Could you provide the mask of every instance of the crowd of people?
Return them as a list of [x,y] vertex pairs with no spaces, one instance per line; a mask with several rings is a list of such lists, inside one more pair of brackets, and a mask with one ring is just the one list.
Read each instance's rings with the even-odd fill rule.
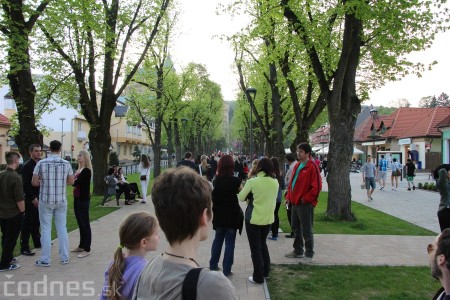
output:
[[[245,157],[229,154],[207,156],[201,154],[195,161],[191,152],[187,152],[176,168],[170,169],[156,178],[151,191],[151,199],[154,206],[156,217],[144,212],[130,214],[120,225],[119,234],[120,242],[106,271],[100,299],[187,299],[196,295],[198,299],[237,299],[234,287],[229,279],[233,274],[234,255],[236,236],[245,228],[254,269],[247,280],[253,284],[262,284],[270,275],[270,255],[266,239],[278,241],[279,207],[285,204],[291,231],[286,234],[286,238],[293,238],[292,251],[284,255],[288,258],[298,259],[300,264],[311,264],[315,253],[313,228],[314,212],[322,186],[321,170],[327,169],[326,156],[320,160],[314,156],[310,144],[302,143],[297,146],[296,154],[286,154],[287,165],[283,168],[276,157]],[[11,271],[20,267],[12,253],[20,233],[21,254],[31,256],[37,254],[29,247],[30,237],[35,248],[43,248],[35,266],[47,267],[51,265],[51,239],[52,221],[54,217],[59,246],[59,259],[62,264],[69,264],[69,251],[77,252],[79,259],[90,255],[92,236],[89,220],[92,169],[89,152],[83,150],[77,155],[78,169],[74,172],[70,163],[60,157],[61,143],[52,140],[48,157],[41,160],[41,147],[35,144],[30,147],[30,160],[25,163],[20,177],[15,170],[19,167],[19,154],[11,151],[6,154],[7,169],[0,173],[0,223],[2,231],[2,251],[0,271]],[[447,272],[445,251],[450,251],[449,237],[450,185],[450,169],[443,167],[436,172],[437,184],[441,197],[438,216],[442,232],[428,248],[433,275],[444,283]],[[125,201],[130,204],[133,195],[142,196],[142,203],[146,203],[147,188],[150,177],[150,159],[143,154],[139,168],[142,195],[137,184],[129,183],[120,168],[111,167],[105,180],[111,180],[117,188],[116,193],[125,193]],[[66,187],[73,184],[74,210],[79,229],[80,241],[76,248],[69,250],[66,222],[67,216]],[[385,172],[382,160],[377,167],[369,156],[361,170],[369,202],[375,189],[377,175],[384,184],[379,174]],[[198,262],[198,245],[208,239],[210,225],[215,231],[210,253],[209,268],[201,268]],[[159,243],[159,227],[164,233],[169,245],[160,255],[156,255],[149,262],[144,258],[148,252],[157,250]],[[408,184],[414,189],[414,165],[409,159],[406,165]],[[393,160],[392,169],[392,189],[398,187],[397,175],[402,166]],[[247,202],[245,212],[241,208],[239,201]],[[222,264],[220,259],[223,247]]]

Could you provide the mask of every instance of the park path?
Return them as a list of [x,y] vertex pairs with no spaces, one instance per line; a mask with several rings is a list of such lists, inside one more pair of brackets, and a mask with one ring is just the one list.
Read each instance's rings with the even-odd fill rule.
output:
[[[34,257],[19,256],[19,261],[22,266],[18,271],[2,273],[0,277],[0,299],[97,299],[103,283],[103,275],[118,244],[118,227],[122,220],[132,212],[144,210],[154,213],[153,206],[150,202],[146,204],[137,203],[131,206],[126,206],[92,223],[93,239],[91,256],[81,259],[71,252],[69,265],[61,265],[58,260],[57,239],[52,250],[53,264],[48,268],[40,268],[33,265],[39,253]],[[315,255],[313,264],[324,265],[389,265],[426,266],[428,262],[425,245],[433,241],[434,237],[391,236],[330,235],[316,234],[315,239]],[[373,202],[368,203],[365,197],[365,192],[359,188],[361,179],[360,174],[351,174],[351,178],[354,200],[436,232],[439,231],[436,215],[439,197],[436,193],[421,191],[407,192],[403,181],[399,190],[395,192],[388,188],[384,191],[376,191]],[[270,299],[266,285],[255,285],[248,282],[246,278],[252,274],[252,266],[249,247],[244,229],[242,236],[237,236],[233,269],[234,275],[229,279],[233,282],[240,300]],[[268,241],[272,264],[291,264],[298,263],[298,259],[285,259],[284,254],[292,250],[292,239],[287,239],[282,234],[278,241]],[[209,239],[201,244],[198,262],[205,267],[209,266],[210,249],[214,233],[211,228]],[[76,247],[80,233],[76,230],[69,234],[70,247]],[[161,231],[161,243],[158,251],[149,253],[147,257],[149,258],[163,251],[167,244]],[[45,286],[46,296],[39,296]],[[326,181],[323,190],[327,190]],[[425,175],[421,179],[426,180]]]

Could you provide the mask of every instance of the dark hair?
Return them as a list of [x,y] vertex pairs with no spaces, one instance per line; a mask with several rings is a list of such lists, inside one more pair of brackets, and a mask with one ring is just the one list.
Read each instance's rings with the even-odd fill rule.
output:
[[256,172],[254,173],[258,174],[259,172],[263,172],[267,175],[265,176],[273,177],[273,173],[274,167],[272,162],[269,158],[265,157],[262,157],[258,162],[258,163],[256,167]]
[[407,161],[408,162],[412,162],[412,160],[408,158]]
[[41,145],[37,144],[31,144],[29,148],[29,152],[31,152],[35,149],[33,148],[41,148]]
[[148,156],[147,155],[143,154],[141,158],[141,162],[143,163],[144,168],[149,168],[150,166],[150,161]]
[[16,159],[20,159],[20,154],[16,152],[12,151],[7,151],[5,155],[6,164],[9,165],[13,164],[14,163]]
[[292,153],[287,153],[286,156],[287,161],[292,162],[294,162],[296,160],[294,154]]
[[436,178],[436,181],[439,177],[439,170],[443,168],[447,170],[447,173],[450,169],[450,164],[442,164],[437,167],[437,168],[433,170],[433,176],[435,180]]
[[60,151],[62,144],[58,140],[54,140],[50,142],[50,150],[51,152],[55,152]]
[[192,157],[192,153],[190,152],[186,152],[184,156],[185,159],[190,159]]
[[157,217],[161,228],[165,234],[170,246],[177,242],[181,242],[194,236],[200,227],[200,219],[206,207],[208,216],[212,219],[212,213],[211,188],[206,179],[202,177],[189,167],[180,167],[168,171],[158,176],[155,181],[153,186],[151,195]]
[[297,146],[297,149],[302,150],[306,153],[309,154],[311,154],[312,150],[310,145],[306,143],[302,143]]
[[112,167],[108,169],[107,175],[113,175],[114,173],[114,168]]
[[123,171],[123,168],[121,167],[120,166],[117,170],[117,174],[120,174],[121,171]]
[[437,244],[437,248],[435,253],[435,257],[442,254],[446,259],[446,266],[450,271],[450,228],[445,228],[441,233],[438,239]]
[[141,240],[153,234],[157,227],[157,221],[153,216],[146,212],[139,212],[129,215],[121,224],[119,230],[120,245],[119,245],[114,254],[114,260],[109,269],[108,275],[109,279],[109,285],[112,295],[109,295],[108,299],[118,300],[121,299],[120,293],[115,293],[116,290],[120,291],[121,286],[123,283],[123,273],[125,269],[125,263],[122,251],[122,248],[135,249],[140,246]]
[[273,173],[274,177],[278,180],[279,183],[281,183],[282,177],[282,173],[281,173],[279,161],[277,157],[273,157],[272,156],[271,161],[273,164]]
[[235,164],[232,156],[230,155],[223,155],[219,160],[217,166],[217,175],[218,177],[225,176],[233,176],[234,172],[234,168]]
[[381,155],[382,160],[385,156],[383,155]]

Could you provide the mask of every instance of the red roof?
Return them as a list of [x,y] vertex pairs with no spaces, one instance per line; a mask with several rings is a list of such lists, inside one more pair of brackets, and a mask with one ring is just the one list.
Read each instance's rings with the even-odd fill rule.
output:
[[[443,121],[450,116],[450,107],[423,108],[414,108],[402,107],[393,112],[389,117],[381,117],[383,122],[375,125],[379,133],[383,124],[386,130],[380,137],[384,139],[388,138],[401,139],[399,138],[422,137],[440,137],[441,135],[437,129],[438,124],[441,125]],[[369,141],[370,130],[372,125],[371,118],[367,118],[355,131],[355,141]]]
[[447,117],[435,126],[437,127],[437,128],[450,126],[450,115]]
[[7,127],[11,126],[11,124],[10,120],[6,117],[4,115],[0,114],[0,126],[9,126]]
[[326,125],[319,127],[315,132],[311,134],[310,141],[311,139],[311,144],[329,143],[330,127],[329,125]]
[[375,128],[379,129],[382,125],[383,124],[385,124],[386,120],[389,116],[385,115],[381,115],[376,118],[374,122],[370,116],[363,121],[359,126],[355,128],[354,141],[359,142],[370,141],[374,140],[368,137],[371,135],[372,129],[372,123],[374,124]]

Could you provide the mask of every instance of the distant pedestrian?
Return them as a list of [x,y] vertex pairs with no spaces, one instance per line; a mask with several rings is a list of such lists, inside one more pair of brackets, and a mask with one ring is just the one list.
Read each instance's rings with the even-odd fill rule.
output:
[[391,180],[392,190],[395,191],[397,190],[398,186],[398,180],[401,175],[401,172],[402,166],[399,162],[398,163],[396,158],[393,158],[391,166],[392,172],[391,176]]
[[139,165],[140,180],[142,193],[142,199],[141,203],[145,204],[147,195],[148,186],[150,179],[150,160],[148,156],[144,154],[141,157],[141,161]]
[[22,169],[22,176],[25,206],[26,214],[25,214],[21,232],[21,254],[27,256],[31,256],[35,255],[35,252],[30,250],[29,240],[30,236],[33,242],[34,248],[41,248],[40,235],[40,227],[38,206],[39,204],[39,187],[32,186],[32,178],[34,169],[37,163],[41,158],[41,146],[37,144],[32,144],[29,149],[30,158],[24,165]]
[[378,182],[379,180],[380,186],[381,184],[380,190],[384,189],[386,182],[387,175],[387,171],[388,163],[384,156],[385,155],[381,155],[381,159],[379,163]]
[[414,184],[414,178],[416,175],[416,170],[415,165],[412,161],[412,160],[408,158],[407,160],[406,167],[406,177],[408,185],[407,191],[411,191],[411,185],[413,190],[416,188]]
[[372,163],[372,159],[369,155],[366,162],[361,168],[363,184],[365,184],[365,185],[367,192],[368,202],[373,201],[372,195],[374,191],[376,188],[376,184],[375,179],[377,175],[377,171],[376,167],[374,163]]
[[50,142],[50,153],[48,158],[39,161],[36,166],[33,173],[32,184],[35,186],[40,186],[39,209],[39,217],[41,225],[41,242],[42,250],[40,259],[36,261],[36,266],[49,267],[51,263],[51,240],[52,222],[53,216],[55,219],[55,225],[57,232],[59,247],[59,254],[61,263],[65,264],[69,263],[69,247],[66,223],[67,219],[67,196],[66,188],[67,184],[73,185],[74,181],[74,177],[72,168],[69,162],[60,157],[61,147],[61,142],[54,140]]
[[442,232],[446,228],[450,228],[450,171],[445,168],[441,168],[438,172],[438,178],[436,184],[438,190],[440,195],[440,200],[438,214],[437,212],[440,228]]
[[325,155],[322,161],[322,168],[324,173],[324,177],[327,177],[328,172],[328,168],[327,166],[328,164],[327,159],[327,155]]
[[193,157],[192,153],[190,152],[186,152],[184,156],[184,159],[180,161],[177,163],[177,167],[185,166],[189,167],[198,173],[198,169],[195,163],[192,161]]
[[143,269],[147,264],[145,256],[148,252],[157,250],[160,240],[158,231],[159,227],[156,218],[145,212],[138,212],[130,215],[121,223],[119,230],[119,245],[115,251],[113,260],[105,272],[105,279],[100,300],[113,300],[132,299],[134,288],[139,277]]
[[[285,179],[284,177],[285,183],[285,188],[287,187],[292,177],[293,170],[297,163],[297,162],[294,155],[295,154],[290,153],[286,154],[286,158],[288,166],[288,170],[286,172]],[[291,229],[291,233],[284,236],[287,238],[295,238],[294,232],[293,231],[291,218],[292,212],[292,203],[288,200],[285,198],[286,211],[287,213],[288,221],[290,225]],[[285,196],[287,195],[287,191],[286,189]]]
[[15,270],[21,266],[13,261],[13,252],[20,233],[23,216],[25,212],[25,207],[22,183],[21,177],[17,174],[16,170],[19,165],[20,155],[16,152],[6,152],[5,157],[7,166],[5,170],[0,173],[0,228],[2,233],[1,242],[2,252],[0,262],[0,272]]
[[318,203],[318,199],[322,186],[322,179],[320,175],[319,170],[315,163],[310,159],[311,147],[308,143],[302,143],[297,146],[297,155],[299,162],[295,167],[293,171],[292,177],[288,185],[286,198],[293,204],[292,209],[292,226],[295,232],[295,239],[293,245],[293,251],[284,256],[291,258],[302,258],[301,263],[307,264],[311,263],[314,255],[314,236],[313,231],[314,209]]
[[92,236],[89,214],[90,204],[90,186],[92,174],[92,166],[89,152],[85,150],[81,150],[77,156],[78,168],[74,176],[73,192],[74,200],[74,209],[75,215],[79,229],[80,241],[77,248],[71,250],[71,252],[80,252],[77,258],[83,258],[90,255]]

